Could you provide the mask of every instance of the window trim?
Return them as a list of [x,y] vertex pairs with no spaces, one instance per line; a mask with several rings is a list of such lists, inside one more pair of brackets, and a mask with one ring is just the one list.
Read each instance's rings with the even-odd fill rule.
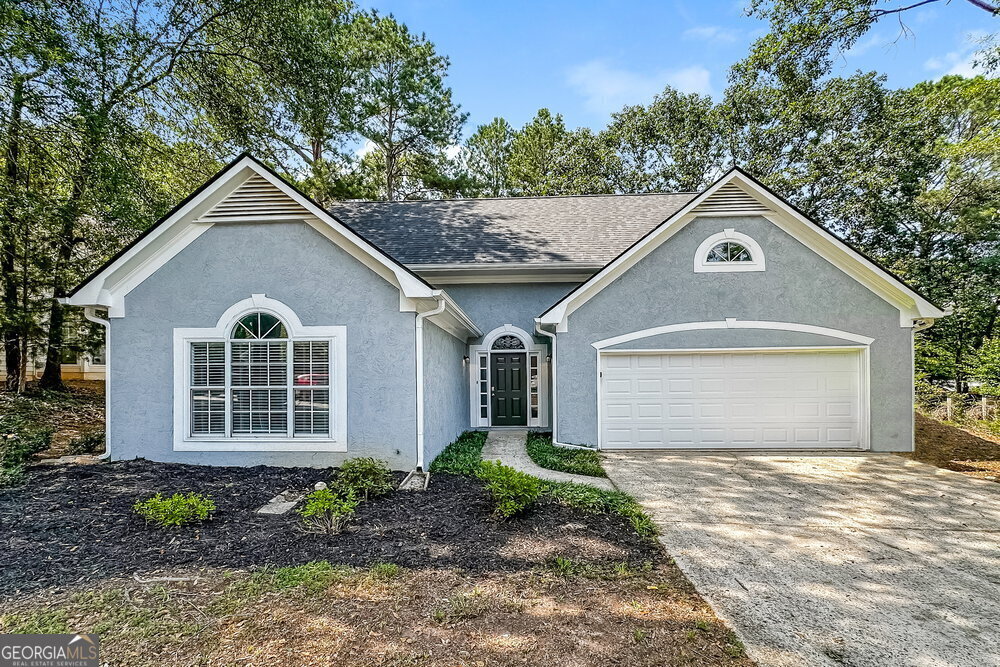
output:
[[[765,271],[765,258],[762,248],[754,239],[747,235],[731,229],[725,229],[724,231],[711,235],[700,244],[695,254],[694,261],[694,272],[742,272]],[[718,244],[727,241],[738,243],[751,253],[752,261],[746,262],[708,262],[707,258],[710,251]]]
[[[264,451],[287,452],[347,452],[347,349],[346,326],[304,326],[292,310],[283,303],[260,294],[254,294],[229,308],[219,319],[216,326],[204,328],[177,328],[173,330],[174,398],[173,451]],[[188,382],[192,342],[226,342],[227,375],[229,371],[229,334],[232,327],[241,317],[256,311],[267,312],[281,319],[287,328],[289,346],[296,341],[320,340],[329,342],[330,370],[330,436],[305,435],[273,437],[267,434],[221,437],[217,435],[191,435],[190,386]],[[226,428],[231,418],[227,395]]]

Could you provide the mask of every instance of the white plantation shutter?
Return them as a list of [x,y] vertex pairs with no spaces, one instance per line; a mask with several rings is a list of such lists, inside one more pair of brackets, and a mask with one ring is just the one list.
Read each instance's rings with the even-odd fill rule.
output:
[[287,437],[329,437],[331,433],[331,340],[289,340],[283,323],[272,324],[273,315],[253,314],[241,319],[233,330],[235,338],[227,341],[191,341],[189,354],[190,432],[191,436],[236,437],[272,435]]
[[226,374],[225,357],[225,342],[199,342],[191,344],[190,392],[191,430],[192,435],[225,434],[225,378]]
[[[327,435],[330,431],[330,366],[329,341],[297,341],[293,343],[294,389],[294,434],[299,435]],[[311,388],[300,388],[306,386]]]

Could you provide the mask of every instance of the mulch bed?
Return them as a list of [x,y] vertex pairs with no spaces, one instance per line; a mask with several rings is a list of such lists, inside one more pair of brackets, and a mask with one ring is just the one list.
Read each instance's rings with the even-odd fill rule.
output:
[[[318,560],[361,566],[385,561],[408,567],[447,567],[472,571],[533,569],[556,555],[591,562],[659,563],[666,558],[658,544],[640,538],[622,517],[588,514],[545,499],[522,518],[500,523],[489,518],[490,507],[487,495],[478,480],[445,474],[433,475],[427,492],[401,492],[362,504],[351,530],[339,535],[305,533],[295,512],[279,517],[257,515],[254,510],[287,488],[310,489],[316,481],[329,479],[331,470],[268,467],[234,468],[157,463],[138,460],[94,465],[33,469],[25,487],[0,491],[0,599],[51,586],[68,586],[109,577],[204,566],[231,568],[296,565]],[[211,496],[219,508],[211,522],[168,530],[148,526],[130,510],[135,501],[159,492],[169,493],[195,491]]]

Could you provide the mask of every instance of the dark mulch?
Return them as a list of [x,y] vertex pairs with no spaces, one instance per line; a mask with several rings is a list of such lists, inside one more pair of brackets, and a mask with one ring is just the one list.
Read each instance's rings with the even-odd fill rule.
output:
[[[364,503],[351,530],[338,536],[302,532],[295,512],[278,518],[259,515],[253,511],[286,488],[308,489],[331,474],[329,470],[266,467],[228,468],[137,461],[33,470],[25,487],[0,491],[0,597],[51,586],[64,586],[115,576],[181,567],[215,566],[229,568],[295,565],[317,560],[361,566],[383,561],[410,567],[451,567],[471,571],[531,569],[554,555],[592,561],[641,563],[666,558],[658,545],[640,538],[622,517],[588,514],[545,500],[525,516],[502,524],[489,518],[489,499],[478,480],[445,474],[434,475],[426,492],[401,492]],[[134,502],[158,492],[170,493],[195,491],[211,495],[218,508],[214,519],[201,525],[169,530],[149,527],[130,510]]]

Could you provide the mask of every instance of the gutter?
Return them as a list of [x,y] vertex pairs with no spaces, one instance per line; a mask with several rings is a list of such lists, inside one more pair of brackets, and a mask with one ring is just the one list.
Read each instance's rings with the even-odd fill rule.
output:
[[435,290],[433,296],[438,302],[435,309],[417,314],[415,320],[416,382],[416,441],[417,455],[416,468],[417,472],[423,472],[425,462],[424,439],[424,391],[423,372],[424,368],[423,353],[423,327],[424,319],[442,313],[447,305],[447,300],[442,290]]
[[110,408],[111,394],[110,390],[111,380],[111,349],[110,342],[111,332],[109,320],[98,317],[94,306],[86,306],[84,310],[84,316],[87,320],[100,325],[105,328],[105,444],[105,452],[96,458],[103,460],[111,459],[111,419]]

